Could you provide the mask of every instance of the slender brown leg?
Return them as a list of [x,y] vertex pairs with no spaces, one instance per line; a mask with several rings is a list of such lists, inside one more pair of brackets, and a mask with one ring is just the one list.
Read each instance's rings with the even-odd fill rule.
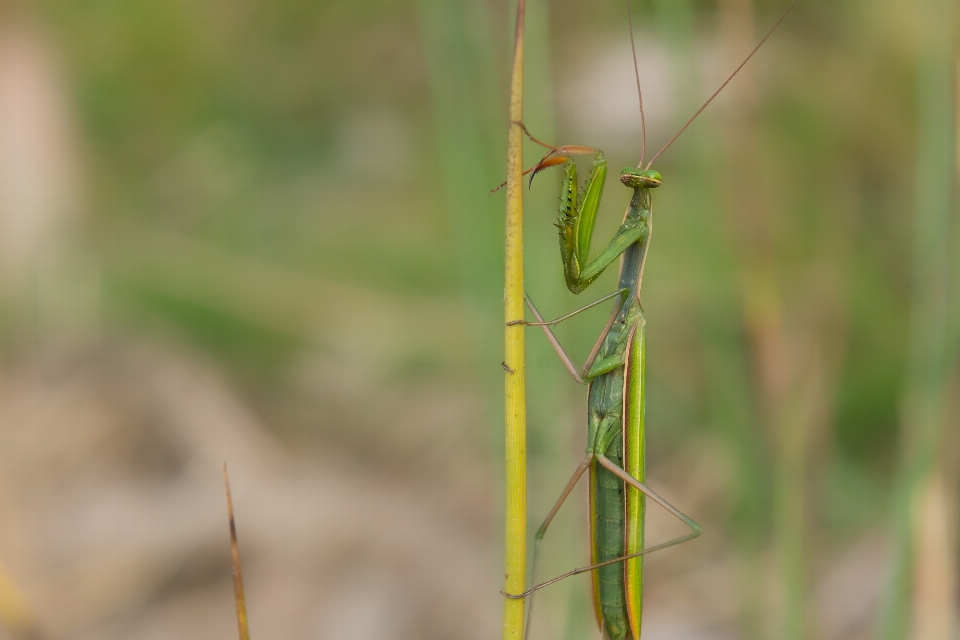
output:
[[685,524],[691,528],[691,533],[676,538],[644,549],[638,552],[599,563],[581,567],[572,570],[545,582],[536,585],[522,594],[507,597],[525,597],[545,587],[572,576],[587,572],[605,566],[621,562],[625,560],[641,556],[691,540],[699,536],[702,532],[702,527],[638,480],[604,456],[598,454],[589,456],[585,462],[588,466],[591,459],[595,458],[599,464],[613,473],[626,482],[652,499]]
[[[563,504],[589,466],[594,456],[591,454],[586,456],[573,474],[559,497],[539,528],[535,536],[531,574],[532,581],[535,583],[540,545],[549,526]],[[537,586],[521,594],[509,594],[501,592],[507,598],[517,599],[531,596],[528,604],[527,619],[524,635],[524,640],[528,637],[534,603],[532,595],[537,589]]]

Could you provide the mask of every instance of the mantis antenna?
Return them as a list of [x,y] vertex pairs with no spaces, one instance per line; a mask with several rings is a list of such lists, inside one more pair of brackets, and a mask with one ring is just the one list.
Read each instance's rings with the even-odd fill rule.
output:
[[[658,157],[677,140],[677,139],[719,94],[740,71],[779,26],[794,7],[799,0],[793,0],[784,12],[753,49],[740,64],[727,78],[720,86],[686,122],[668,142],[655,154],[647,164],[645,168],[649,168]],[[645,153],[645,143],[646,139],[644,118],[638,66],[634,41],[632,17],[630,10],[630,1],[627,0],[628,20],[630,27],[630,34],[638,92],[640,99],[640,106],[642,137],[641,158],[638,168],[642,167]]]
[[643,105],[642,92],[639,74],[639,70],[637,57],[632,19],[631,0],[626,0],[626,5],[628,17],[628,23],[636,82],[638,93],[639,107],[641,126],[641,157],[637,168],[642,168],[645,153],[646,137],[645,119]]

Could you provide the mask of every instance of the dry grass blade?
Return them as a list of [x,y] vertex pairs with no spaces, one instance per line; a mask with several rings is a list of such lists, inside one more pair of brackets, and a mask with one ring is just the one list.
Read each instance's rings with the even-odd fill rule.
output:
[[250,640],[241,568],[231,494],[226,465],[224,463],[223,470],[229,524],[235,598],[240,640]]

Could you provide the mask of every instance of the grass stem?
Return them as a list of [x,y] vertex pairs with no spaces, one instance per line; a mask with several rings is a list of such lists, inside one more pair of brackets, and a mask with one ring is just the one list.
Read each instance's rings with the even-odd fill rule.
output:
[[[526,552],[526,424],[524,330],[523,325],[505,326],[505,464],[506,486],[505,513],[505,576],[504,589],[506,593],[521,593],[525,588]],[[525,0],[518,0],[510,100],[507,167],[505,242],[505,322],[524,316],[522,170],[522,133],[520,123],[523,117],[523,75],[524,51]],[[524,600],[504,599],[503,640],[522,640],[524,628]]]

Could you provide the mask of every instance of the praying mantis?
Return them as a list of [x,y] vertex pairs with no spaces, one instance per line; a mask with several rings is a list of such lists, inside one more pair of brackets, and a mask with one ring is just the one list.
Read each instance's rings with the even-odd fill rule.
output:
[[[525,636],[529,633],[534,592],[571,576],[591,571],[596,618],[601,631],[609,640],[640,640],[643,596],[643,559],[646,554],[691,540],[701,535],[702,527],[645,485],[645,321],[639,295],[652,228],[652,190],[661,186],[663,178],[651,165],[701,113],[760,48],[799,0],[793,0],[781,17],[729,77],[645,166],[643,150],[637,167],[622,170],[619,181],[633,191],[621,225],[606,248],[591,262],[589,254],[608,166],[600,149],[573,145],[556,146],[544,144],[526,132],[532,140],[550,149],[532,170],[531,182],[541,170],[562,165],[564,172],[561,194],[560,251],[567,288],[576,295],[587,289],[615,259],[621,258],[617,290],[571,313],[547,322],[528,294],[525,301],[536,321],[517,319],[508,324],[539,325],[571,375],[578,383],[588,385],[587,445],[584,456],[535,535],[532,573],[535,577],[540,544],[557,513],[577,483],[589,471],[591,564],[572,570],[518,594],[503,594],[509,598],[530,598]],[[584,311],[613,299],[613,309],[586,361],[579,371],[554,334],[552,327]],[[645,548],[644,544],[645,498],[653,500],[689,528],[689,533]],[[240,640],[250,640],[231,499],[224,468],[239,634]],[[595,156],[585,188],[579,193],[575,155]]]
[[[697,538],[703,532],[701,526],[645,485],[645,322],[639,294],[652,227],[652,190],[662,185],[662,176],[650,166],[671,145],[744,66],[782,22],[798,1],[794,0],[746,58],[668,142],[644,165],[645,129],[637,59],[633,50],[643,132],[641,159],[636,168],[625,168],[619,181],[633,191],[621,225],[606,248],[591,261],[589,252],[607,170],[606,158],[598,148],[573,145],[555,147],[535,139],[522,123],[518,123],[530,139],[550,150],[531,170],[530,183],[541,170],[562,164],[564,171],[559,222],[561,259],[567,288],[576,295],[588,288],[616,258],[621,258],[617,290],[555,320],[546,321],[527,293],[524,300],[536,321],[518,319],[507,323],[541,327],[569,373],[577,382],[588,386],[587,439],[585,455],[535,535],[532,573],[535,577],[540,544],[557,513],[581,477],[589,471],[591,563],[534,586],[522,594],[503,594],[510,598],[532,597],[528,607],[525,637],[529,634],[533,592],[572,575],[591,571],[596,619],[602,633],[610,640],[639,640],[642,619],[643,555]],[[580,371],[553,333],[552,327],[607,300],[614,300],[613,310]],[[645,498],[655,501],[690,529],[688,534],[644,548]],[[594,155],[592,170],[583,190],[579,191],[574,155]]]

